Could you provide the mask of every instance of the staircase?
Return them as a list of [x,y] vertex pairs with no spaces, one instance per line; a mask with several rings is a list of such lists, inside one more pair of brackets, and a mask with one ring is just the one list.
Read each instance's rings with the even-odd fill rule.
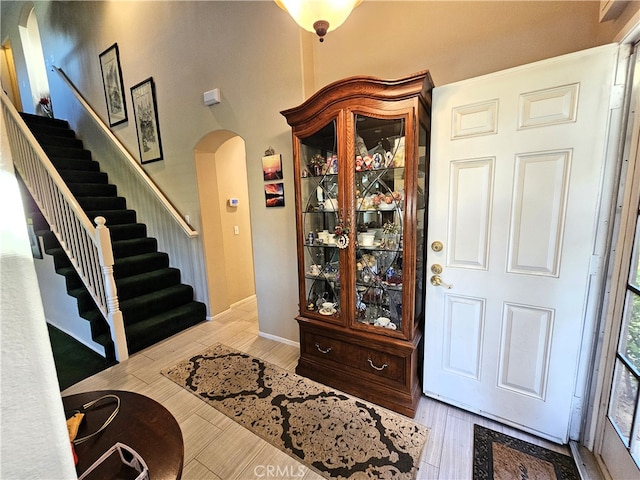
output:
[[[86,150],[66,121],[21,113],[22,117],[79,203],[90,219],[100,216],[104,217],[111,236],[115,262],[114,273],[120,308],[123,315],[128,349],[130,354],[139,351],[204,320],[206,315],[206,305],[193,300],[193,287],[180,283],[181,275],[178,269],[170,267],[168,255],[158,251],[157,239],[147,237],[147,225],[137,222],[136,211],[127,208],[125,198],[118,196],[116,186],[108,183],[108,175],[100,170],[99,162],[92,160],[91,151]],[[68,293],[77,299],[79,315],[90,322],[93,341],[104,346],[107,359],[114,359],[114,348],[107,324],[57,240],[46,224],[38,223],[34,219],[34,226],[43,240],[45,252],[53,256],[56,272],[65,277]]]

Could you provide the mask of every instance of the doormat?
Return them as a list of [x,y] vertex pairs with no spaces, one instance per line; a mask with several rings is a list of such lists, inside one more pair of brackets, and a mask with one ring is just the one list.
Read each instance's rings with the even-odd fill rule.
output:
[[573,458],[504,434],[483,427],[476,424],[474,428],[474,453],[473,476],[474,480],[580,480],[580,476]]
[[429,429],[414,422],[407,418],[335,390],[247,354],[217,343],[203,352],[162,371],[163,375],[194,394],[241,425],[326,478],[351,479],[412,479],[416,477],[421,454],[428,437]]

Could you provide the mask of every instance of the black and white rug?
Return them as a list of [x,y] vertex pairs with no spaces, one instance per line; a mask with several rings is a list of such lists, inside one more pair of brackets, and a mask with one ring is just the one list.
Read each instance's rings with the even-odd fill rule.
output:
[[412,479],[416,477],[421,454],[428,438],[428,429],[403,416],[337,391],[242,352],[237,351],[221,344],[216,345],[162,372],[165,376],[194,394],[246,428],[327,478],[352,479]]

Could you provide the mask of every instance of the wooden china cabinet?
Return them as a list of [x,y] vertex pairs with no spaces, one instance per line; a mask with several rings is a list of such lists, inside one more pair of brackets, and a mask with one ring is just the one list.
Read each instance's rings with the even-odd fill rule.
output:
[[300,329],[300,354],[297,373],[407,415],[413,417],[421,392],[420,384],[424,314],[425,249],[432,79],[427,70],[401,79],[387,80],[361,76],[348,78],[326,86],[298,107],[281,112],[292,128],[294,160],[300,312],[297,319]]

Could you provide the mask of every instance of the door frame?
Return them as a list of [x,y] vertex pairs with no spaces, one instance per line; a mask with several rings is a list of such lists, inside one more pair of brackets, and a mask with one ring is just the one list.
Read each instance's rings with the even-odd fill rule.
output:
[[[599,344],[600,354],[598,360],[592,395],[595,399],[587,421],[590,429],[583,437],[583,443],[594,453],[601,470],[608,479],[611,474],[609,467],[614,467],[624,471],[637,469],[632,459],[612,445],[620,440],[608,418],[609,405],[614,377],[613,373],[618,345],[628,282],[628,274],[635,234],[637,217],[637,207],[640,195],[640,66],[636,67],[640,53],[640,24],[637,24],[630,35],[626,38],[622,47],[628,51],[629,59],[625,118],[626,126],[621,145],[621,170],[619,178],[616,204],[620,206],[612,217],[614,233],[611,254],[609,260],[610,264],[601,321],[603,327]],[[616,465],[605,463],[604,458],[605,453]],[[633,101],[634,95],[636,99],[634,108]]]

